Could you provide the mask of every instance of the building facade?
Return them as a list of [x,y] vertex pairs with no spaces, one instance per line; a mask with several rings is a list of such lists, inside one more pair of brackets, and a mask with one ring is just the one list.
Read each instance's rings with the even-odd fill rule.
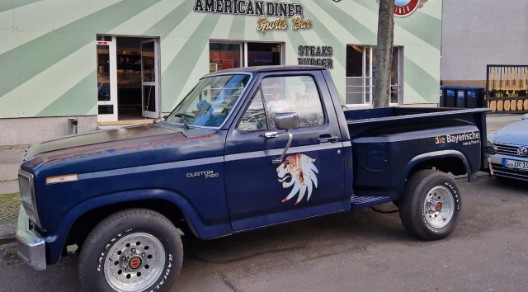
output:
[[457,85],[486,87],[487,64],[524,65],[528,65],[528,56],[527,52],[528,44],[528,1],[520,0],[487,1],[471,0],[460,1],[456,0],[445,0],[443,4],[441,79],[445,85]]
[[[77,117],[79,133],[93,131],[99,126],[149,118],[156,118],[173,109],[200,77],[207,73],[230,68],[265,65],[320,65],[330,69],[343,103],[351,107],[366,108],[372,104],[372,79],[375,66],[375,47],[377,35],[378,4],[371,0],[293,0],[269,1],[235,0],[13,0],[0,3],[0,87],[0,145],[27,144],[68,134],[68,118]],[[395,20],[391,105],[435,103],[439,100],[442,1],[396,0],[396,12],[403,15]]]

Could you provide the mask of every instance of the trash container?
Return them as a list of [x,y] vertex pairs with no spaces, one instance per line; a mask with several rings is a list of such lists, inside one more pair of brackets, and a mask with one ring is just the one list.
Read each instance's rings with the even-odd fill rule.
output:
[[466,93],[467,91],[462,87],[461,87],[456,90],[456,107],[461,108],[465,108],[466,106]]
[[442,86],[442,96],[440,102],[440,107],[447,107],[470,108],[477,108],[484,107],[485,102],[484,101],[485,97],[484,93],[485,89],[481,87],[455,86]]
[[466,87],[466,107],[469,108],[480,108],[484,107],[485,101],[484,103],[485,95],[484,96],[485,89],[482,87]]
[[440,102],[440,106],[443,107],[456,107],[456,98],[457,88],[459,87],[453,86],[443,86],[441,87],[442,95]]

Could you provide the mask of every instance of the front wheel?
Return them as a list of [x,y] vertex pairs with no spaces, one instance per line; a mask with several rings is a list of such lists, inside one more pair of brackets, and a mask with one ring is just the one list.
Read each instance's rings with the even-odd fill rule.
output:
[[108,217],[96,226],[88,236],[83,246],[79,259],[79,274],[82,285],[92,291],[168,291],[176,280],[181,269],[183,256],[183,249],[179,232],[171,222],[164,216],[151,210],[143,209],[132,209],[119,212]]
[[418,238],[425,240],[438,240],[446,237],[454,230],[461,208],[461,200],[459,190],[454,180],[447,174],[439,171],[429,170],[421,170],[411,176],[406,185],[403,197],[399,203],[401,221],[408,233]]

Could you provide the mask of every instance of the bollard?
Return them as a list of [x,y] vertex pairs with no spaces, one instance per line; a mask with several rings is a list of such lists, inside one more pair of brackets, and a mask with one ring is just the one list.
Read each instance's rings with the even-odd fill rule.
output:
[[69,131],[69,135],[77,134],[78,132],[78,122],[77,118],[68,118]]

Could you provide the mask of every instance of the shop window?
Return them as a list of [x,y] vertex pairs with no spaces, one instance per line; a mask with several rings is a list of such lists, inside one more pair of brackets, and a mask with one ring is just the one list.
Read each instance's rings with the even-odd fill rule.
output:
[[247,66],[251,67],[254,66],[279,65],[281,64],[281,44],[275,43],[248,43],[247,46],[248,51],[248,55]]
[[234,68],[257,66],[278,65],[282,65],[282,43],[269,43],[247,42],[234,42],[212,41],[210,43],[210,58],[209,71],[212,72]]
[[[347,46],[346,99],[347,104],[371,104],[373,91],[373,77],[376,65],[375,54],[375,47],[371,47],[352,45]],[[395,104],[399,103],[402,93],[402,65],[401,58],[403,47],[393,47],[393,53],[391,79],[391,90],[390,103]]]
[[224,70],[233,68],[237,68],[241,67],[242,55],[242,44],[238,43],[224,43],[210,42],[210,72],[215,72],[220,70]]

